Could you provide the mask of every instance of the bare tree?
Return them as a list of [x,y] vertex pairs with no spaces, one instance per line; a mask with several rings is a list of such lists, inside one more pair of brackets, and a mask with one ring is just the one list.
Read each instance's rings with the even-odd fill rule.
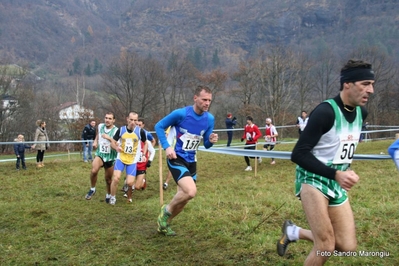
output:
[[194,83],[195,73],[196,71],[193,65],[184,57],[182,52],[173,51],[166,60],[166,74],[168,78],[168,89],[163,91],[162,95],[163,103],[163,111],[162,116],[168,113],[177,108],[181,107],[185,105],[187,101],[187,95],[192,91],[188,90],[195,85]]
[[298,76],[298,70],[296,62],[296,59],[290,50],[286,50],[279,46],[275,46],[270,48],[264,59],[260,60],[258,64],[260,90],[259,91],[258,103],[262,110],[264,116],[270,117],[274,120],[277,120],[281,123],[285,123],[285,119],[286,113],[290,106],[293,104],[294,100],[292,96],[295,88],[295,81]]
[[117,117],[124,118],[128,112],[133,111],[137,112],[141,116],[145,116],[151,118],[147,120],[150,125],[152,117],[156,119],[161,108],[162,110],[162,95],[165,95],[165,91],[167,87],[167,81],[164,69],[160,63],[154,59],[141,57],[135,53],[129,52],[123,52],[121,56],[113,61],[106,72],[102,75],[103,79],[103,89],[109,96],[111,108],[115,113]]
[[159,96],[165,91],[166,85],[166,79],[163,67],[159,62],[153,59],[142,59],[137,66],[140,80],[139,87],[139,93],[135,96],[137,96],[137,106],[135,109],[140,116],[154,117],[151,115],[157,112],[161,105],[161,99]]
[[239,115],[246,116],[252,114],[256,108],[254,105],[257,90],[258,82],[258,78],[255,64],[257,63],[253,60],[247,61],[240,61],[237,72],[233,73],[232,79],[238,83],[238,87],[232,90],[232,94],[234,97],[238,98],[242,106],[239,110]]
[[369,112],[368,120],[373,122],[375,124],[394,124],[399,122],[393,118],[397,113],[399,104],[398,95],[398,79],[397,77],[399,73],[395,63],[385,51],[375,46],[373,47],[359,47],[351,53],[351,58],[360,59],[365,61],[371,63],[375,74],[375,81],[374,90],[375,92],[370,99],[367,108]]
[[313,69],[313,73],[314,81],[313,79],[314,88],[319,98],[319,101],[323,101],[333,96],[338,92],[337,87],[338,80],[337,69],[338,69],[337,60],[332,51],[328,46],[320,52],[317,60]]
[[296,67],[298,70],[297,75],[294,81],[295,86],[297,89],[293,96],[296,100],[296,102],[299,106],[299,111],[310,109],[309,108],[311,105],[312,97],[311,93],[313,89],[311,74],[314,63],[310,61],[309,57],[302,53],[300,53],[296,56],[297,60],[296,63]]
[[223,72],[219,69],[215,70],[214,70],[209,73],[198,73],[197,76],[198,80],[204,85],[208,86],[211,90],[213,95],[212,98],[213,102],[216,102],[216,98],[218,94],[219,94],[225,90],[225,84],[227,80],[228,74],[225,72]]
[[130,111],[136,110],[136,100],[137,96],[140,92],[140,79],[138,70],[135,64],[139,64],[140,60],[139,56],[135,53],[123,52],[120,57],[113,60],[108,69],[102,76],[103,80],[103,90],[108,93],[110,102],[114,112],[117,117],[126,117],[127,113]]

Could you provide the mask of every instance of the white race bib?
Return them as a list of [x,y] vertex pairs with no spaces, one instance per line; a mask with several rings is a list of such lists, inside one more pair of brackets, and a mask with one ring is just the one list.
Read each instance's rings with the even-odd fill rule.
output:
[[100,152],[105,154],[109,154],[111,151],[111,145],[109,141],[105,140],[102,140],[104,141],[100,142]]
[[183,143],[182,145],[182,149],[186,151],[193,151],[197,150],[200,144],[202,137],[200,136],[188,133],[184,133],[180,138],[180,139]]
[[124,153],[129,154],[133,154],[133,140],[130,138],[128,138],[125,140]]
[[354,137],[354,135],[350,134],[346,134],[344,133],[339,135],[340,143],[339,147],[335,155],[333,160],[333,164],[345,164],[345,163],[349,164],[352,162],[355,151],[359,140],[358,137]]

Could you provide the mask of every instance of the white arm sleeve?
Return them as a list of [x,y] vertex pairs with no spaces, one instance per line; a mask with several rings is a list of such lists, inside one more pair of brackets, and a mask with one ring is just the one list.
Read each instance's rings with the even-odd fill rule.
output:
[[149,158],[148,160],[150,161],[154,161],[153,160],[155,156],[155,150],[152,144],[149,140],[147,140],[148,148],[148,152],[150,153]]

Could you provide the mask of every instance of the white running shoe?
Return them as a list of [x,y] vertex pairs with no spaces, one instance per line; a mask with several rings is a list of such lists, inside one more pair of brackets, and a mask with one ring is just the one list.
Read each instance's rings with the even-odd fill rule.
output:
[[165,182],[163,185],[163,190],[166,190],[168,187],[168,183]]
[[251,166],[247,166],[245,169],[245,171],[252,171],[252,167]]
[[115,205],[116,201],[116,198],[110,198],[110,200],[109,204],[114,205]]
[[262,158],[260,156],[258,159],[258,163],[261,164],[262,160]]

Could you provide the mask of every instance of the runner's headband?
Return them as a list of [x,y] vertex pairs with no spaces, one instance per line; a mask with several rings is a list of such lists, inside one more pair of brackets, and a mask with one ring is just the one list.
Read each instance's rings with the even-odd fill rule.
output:
[[370,68],[351,68],[341,71],[340,79],[341,85],[344,83],[350,82],[354,82],[364,80],[374,80],[375,78],[374,71]]

